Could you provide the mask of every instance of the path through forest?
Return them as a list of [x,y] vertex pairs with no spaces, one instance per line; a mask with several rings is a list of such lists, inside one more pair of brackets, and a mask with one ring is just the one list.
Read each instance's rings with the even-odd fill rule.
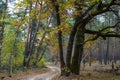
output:
[[60,69],[59,68],[55,66],[49,65],[50,66],[46,66],[51,70],[47,72],[42,74],[35,75],[28,77],[27,77],[22,80],[50,80],[54,77],[60,73]]

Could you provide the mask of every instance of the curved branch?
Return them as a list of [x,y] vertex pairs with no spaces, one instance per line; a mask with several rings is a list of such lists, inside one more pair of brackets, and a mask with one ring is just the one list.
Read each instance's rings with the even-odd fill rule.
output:
[[107,37],[119,37],[120,39],[120,34],[113,32],[111,32],[107,33],[109,32],[103,33],[99,31],[86,30],[85,29],[85,33],[89,34],[93,34],[103,38],[104,39]]
[[119,20],[114,26],[108,26],[98,31],[88,30],[86,28],[85,33],[93,34],[100,33],[101,33],[106,30],[112,28],[116,28],[117,26],[120,22]]
[[84,41],[83,45],[84,44],[90,41],[93,41],[99,38],[99,36],[97,34],[96,36],[92,38],[85,41]]

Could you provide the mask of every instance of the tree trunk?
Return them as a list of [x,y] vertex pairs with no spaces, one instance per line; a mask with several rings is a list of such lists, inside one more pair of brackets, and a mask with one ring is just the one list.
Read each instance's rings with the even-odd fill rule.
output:
[[75,47],[73,56],[72,60],[71,69],[72,73],[79,74],[80,68],[80,64],[82,59],[83,51],[83,46],[85,34],[84,31],[84,26],[80,26],[82,27],[78,27],[76,35]]
[[108,63],[109,65],[109,38],[107,38],[107,47],[106,52],[105,59],[104,63],[107,64]]
[[[62,31],[60,30],[58,30],[58,42],[59,48],[60,61],[61,67],[60,65],[61,71],[61,75],[64,75],[64,70],[65,64],[63,56],[63,52],[62,39]],[[60,24],[61,24],[59,10],[59,5],[56,0],[52,0],[53,5],[55,9],[55,14],[56,16],[58,29],[59,29]],[[55,4],[55,2],[56,2],[56,3]]]
[[40,21],[38,19],[38,22],[35,18],[35,20],[33,20],[31,34],[32,36],[30,38],[31,41],[30,46],[30,50],[29,55],[30,55],[28,59],[28,63],[27,61],[28,65],[29,65],[32,55],[32,54],[36,53],[34,52],[35,50],[35,45],[36,41],[37,33],[39,29],[39,25]]
[[89,66],[91,66],[91,57],[92,51],[91,53],[91,49],[90,47],[89,56]]
[[[30,55],[29,53],[30,51],[30,39],[31,27],[31,18],[29,16],[28,23],[28,30],[27,34],[25,47],[24,54],[23,67],[28,67],[28,59]],[[29,13],[31,12],[32,8],[32,3],[30,3],[29,10],[30,10]]]
[[63,51],[62,42],[62,32],[60,31],[58,31],[58,39],[59,49],[60,61],[61,67],[60,65],[61,69],[61,75],[65,74],[64,73],[64,70],[63,69],[65,66],[63,55]]
[[28,21],[28,29],[26,41],[25,47],[24,54],[23,66],[26,67],[27,67],[27,59],[29,55],[29,47],[30,43],[29,45],[30,33],[30,18]]
[[102,64],[102,43],[100,42],[102,42],[100,38],[99,40],[98,47],[99,45],[98,57],[99,64]]
[[77,29],[77,21],[79,20],[77,16],[76,19],[75,24],[70,34],[69,40],[67,48],[66,61],[66,65],[70,70],[71,59],[73,47],[73,43],[74,43],[75,36]]
[[[42,58],[40,57],[44,54],[40,54],[41,52],[41,47],[46,34],[46,32],[45,32],[42,37],[37,48],[35,55],[35,61],[33,63],[34,65],[38,65],[37,64]],[[47,47],[47,46],[46,45],[46,47]],[[46,48],[45,47],[45,49],[46,49]],[[40,58],[41,58],[41,59],[40,60]]]

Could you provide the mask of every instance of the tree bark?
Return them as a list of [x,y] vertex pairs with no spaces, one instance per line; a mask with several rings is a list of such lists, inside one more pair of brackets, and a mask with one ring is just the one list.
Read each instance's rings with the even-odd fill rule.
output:
[[105,64],[109,64],[109,38],[107,38],[107,47],[105,57],[105,61],[104,62]]
[[89,66],[91,66],[91,56],[92,52],[90,47],[89,54]]
[[80,64],[82,59],[83,51],[83,45],[85,36],[84,29],[86,27],[83,26],[79,26],[81,27],[78,27],[76,35],[76,39],[75,44],[74,54],[72,60],[71,69],[72,73],[77,74],[79,74],[80,68]]
[[[65,64],[63,56],[63,49],[62,42],[63,44],[62,39],[62,31],[60,30],[58,30],[58,43],[59,49],[60,61],[61,66],[60,64],[61,71],[61,75],[64,75],[64,70]],[[56,16],[58,29],[59,29],[60,24],[61,24],[59,10],[59,6],[56,0],[52,0],[53,5],[55,9],[55,14]],[[56,3],[55,4],[55,2],[56,2]]]
[[76,17],[75,24],[70,34],[69,40],[67,48],[66,61],[66,65],[70,70],[71,59],[72,55],[73,45],[75,37],[75,36],[77,29],[77,22],[79,19],[80,18]]

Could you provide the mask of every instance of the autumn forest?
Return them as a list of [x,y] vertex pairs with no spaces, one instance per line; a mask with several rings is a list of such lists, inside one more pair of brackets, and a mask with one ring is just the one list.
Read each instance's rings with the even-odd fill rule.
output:
[[0,0],[0,80],[120,80],[120,0]]

